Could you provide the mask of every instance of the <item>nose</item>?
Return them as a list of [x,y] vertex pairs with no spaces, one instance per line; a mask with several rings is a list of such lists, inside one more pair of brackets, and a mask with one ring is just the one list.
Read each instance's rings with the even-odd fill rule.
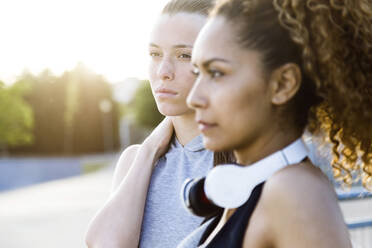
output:
[[208,105],[208,94],[205,94],[206,89],[204,89],[202,84],[200,80],[197,80],[194,84],[186,100],[189,107],[195,110],[197,109],[206,108]]
[[169,59],[164,58],[162,62],[160,64],[158,68],[158,69],[157,73],[160,79],[165,81],[168,80],[173,80],[175,76],[174,71],[174,66],[171,60]]

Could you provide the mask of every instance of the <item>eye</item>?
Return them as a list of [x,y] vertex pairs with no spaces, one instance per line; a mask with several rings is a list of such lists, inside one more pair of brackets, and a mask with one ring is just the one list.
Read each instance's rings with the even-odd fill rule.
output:
[[211,77],[212,78],[216,78],[224,76],[224,73],[218,70],[213,69],[209,69],[211,70],[208,70],[208,72]]
[[178,57],[178,58],[185,59],[191,59],[191,55],[190,54],[182,53],[184,54],[180,54]]
[[158,52],[151,52],[149,53],[150,57],[159,57],[162,55]]

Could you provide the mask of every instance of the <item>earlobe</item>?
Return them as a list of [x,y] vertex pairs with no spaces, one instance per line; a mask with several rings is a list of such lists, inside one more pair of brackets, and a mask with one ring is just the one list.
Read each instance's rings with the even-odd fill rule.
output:
[[272,99],[272,103],[275,105],[280,105],[284,103],[286,101],[283,99],[284,98],[278,95],[275,95]]
[[274,105],[280,105],[284,104],[292,99],[299,89],[301,84],[301,71],[298,65],[293,63],[289,63],[284,65],[273,71],[271,78],[272,91],[271,100]]

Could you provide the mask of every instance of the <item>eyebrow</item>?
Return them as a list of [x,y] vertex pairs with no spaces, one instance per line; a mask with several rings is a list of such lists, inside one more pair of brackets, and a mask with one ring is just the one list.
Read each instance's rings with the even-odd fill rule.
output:
[[159,48],[159,46],[153,43],[149,43],[149,46],[155,47]]
[[[225,59],[219,58],[212,58],[202,63],[202,67],[207,68],[211,63],[216,62],[220,62],[229,63],[231,62]],[[195,63],[193,65],[197,67]]]
[[181,45],[176,45],[172,47],[174,48],[193,48],[193,46],[192,45],[188,45],[180,44]]
[[[181,44],[172,46],[174,48],[193,48],[193,47],[192,45]],[[150,43],[149,46],[156,47],[156,48],[160,48],[160,46],[154,43]]]

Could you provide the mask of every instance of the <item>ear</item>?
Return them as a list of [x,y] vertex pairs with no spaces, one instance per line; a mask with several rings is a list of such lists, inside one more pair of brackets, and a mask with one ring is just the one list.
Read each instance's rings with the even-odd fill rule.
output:
[[301,75],[301,71],[300,67],[296,64],[292,63],[288,63],[281,66],[273,71],[270,78],[271,98],[271,102],[275,105],[280,105],[284,104],[290,100],[297,92],[300,88],[302,79]]

